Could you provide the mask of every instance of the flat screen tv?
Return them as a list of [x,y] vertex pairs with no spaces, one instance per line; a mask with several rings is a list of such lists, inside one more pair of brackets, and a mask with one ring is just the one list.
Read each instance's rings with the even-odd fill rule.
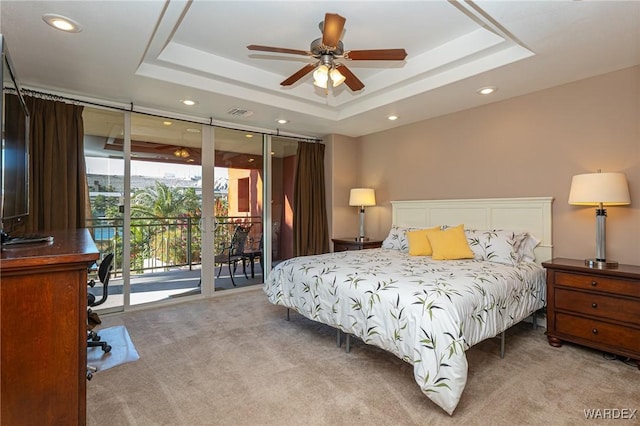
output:
[[0,187],[2,191],[0,199],[0,231],[4,231],[3,234],[12,231],[19,222],[29,215],[29,113],[10,58],[5,38],[0,34],[0,44],[2,55],[2,99],[0,103],[0,117],[2,121],[2,144],[0,152]]

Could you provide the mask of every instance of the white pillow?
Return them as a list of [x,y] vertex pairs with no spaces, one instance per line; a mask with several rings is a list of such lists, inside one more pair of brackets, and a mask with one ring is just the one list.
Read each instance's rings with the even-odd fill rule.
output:
[[530,234],[527,234],[527,237],[522,241],[517,249],[517,252],[520,253],[522,262],[528,262],[532,263],[536,260],[534,249],[540,244],[541,240]]
[[526,252],[529,257],[533,250],[525,250],[526,244],[522,244],[528,239],[529,234],[525,232],[506,230],[485,230],[465,229],[465,233],[470,247],[474,253],[475,259],[511,265],[516,265],[523,260],[523,252],[519,251],[522,245],[522,250]]
[[409,248],[408,239],[407,241],[406,232],[418,229],[419,228],[412,228],[404,227],[392,226],[387,237],[384,239],[381,247],[384,249],[388,249],[399,250],[404,252],[408,252]]

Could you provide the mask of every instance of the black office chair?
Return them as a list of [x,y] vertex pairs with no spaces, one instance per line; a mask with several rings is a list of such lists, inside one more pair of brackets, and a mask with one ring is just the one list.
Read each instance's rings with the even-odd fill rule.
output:
[[236,286],[234,279],[234,275],[237,268],[237,263],[242,261],[243,273],[248,280],[245,261],[247,260],[247,256],[244,252],[246,242],[252,225],[245,226],[241,225],[237,225],[234,230],[229,246],[223,247],[221,253],[215,255],[215,263],[220,265],[217,276],[219,277],[224,264],[227,264],[233,286]]
[[[98,274],[98,278],[102,285],[102,295],[100,299],[96,301],[96,296],[92,293],[88,291],[87,298],[88,307],[87,312],[87,318],[91,317],[96,318],[97,314],[92,311],[91,308],[101,305],[107,300],[108,294],[108,285],[110,277],[110,273],[113,266],[114,253],[108,253],[99,265]],[[111,346],[106,342],[100,340],[100,336],[94,330],[89,330],[87,336],[87,347],[101,347],[104,352],[107,353],[111,350]],[[94,279],[91,279],[88,283],[89,287],[93,288],[96,283]],[[100,323],[99,318],[95,322]]]

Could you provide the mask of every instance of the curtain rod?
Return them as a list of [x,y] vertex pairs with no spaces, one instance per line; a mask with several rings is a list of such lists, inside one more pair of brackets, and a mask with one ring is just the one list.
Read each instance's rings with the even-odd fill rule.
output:
[[[231,130],[247,132],[251,130],[242,129],[218,124],[213,124],[213,118],[209,116],[208,123],[204,122],[167,116],[143,111],[136,110],[131,102],[129,108],[114,106],[91,101],[75,99],[70,97],[61,95],[48,93],[31,89],[22,88],[21,91],[24,95],[42,99],[73,104],[83,106],[93,106],[125,112],[131,112],[159,118],[176,119],[186,122],[196,124],[205,125]],[[321,139],[300,137],[289,135],[284,135],[280,134],[280,128],[274,132],[260,131],[255,133],[267,134],[285,139],[291,139],[299,141],[318,143],[322,141]],[[12,88],[5,88],[5,91],[16,94],[16,90]]]

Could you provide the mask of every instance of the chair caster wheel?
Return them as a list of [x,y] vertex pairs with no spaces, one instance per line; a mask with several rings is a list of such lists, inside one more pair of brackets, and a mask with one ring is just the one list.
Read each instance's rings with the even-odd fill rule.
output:
[[89,381],[93,378],[93,374],[89,372],[88,374],[87,372],[86,379],[88,381]]
[[106,353],[110,352],[112,348],[110,345],[104,345],[103,347],[103,351]]

